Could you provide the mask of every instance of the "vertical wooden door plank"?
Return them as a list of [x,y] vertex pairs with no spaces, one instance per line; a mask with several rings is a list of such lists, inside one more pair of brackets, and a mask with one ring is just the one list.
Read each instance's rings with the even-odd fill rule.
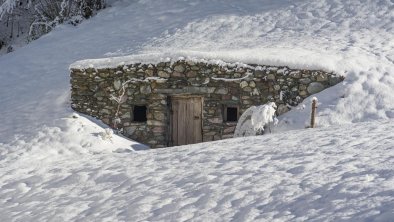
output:
[[188,144],[192,144],[193,142],[193,130],[192,123],[193,125],[192,113],[193,115],[192,105],[190,101],[192,100],[188,99],[186,101],[185,99],[186,107],[186,116],[185,120],[186,130],[186,143]]
[[171,145],[178,145],[178,110],[179,104],[178,100],[174,99],[172,101],[172,140],[173,144]]
[[186,137],[187,135],[185,131],[186,127],[185,120],[186,122],[186,103],[184,99],[180,99],[179,102],[180,103],[179,110],[178,128],[178,137],[179,145],[185,145],[186,143]]
[[184,135],[183,140],[184,141],[183,145],[189,144],[188,143],[189,135],[189,123],[189,112],[188,101],[187,99],[183,99],[184,108],[183,117],[183,131]]
[[190,123],[188,122],[189,118],[189,101],[187,99],[183,99],[185,109],[183,122],[184,124],[184,133],[185,144],[189,144],[190,138],[189,136],[190,132],[189,127],[190,129]]
[[177,117],[176,115],[177,121],[177,145],[181,145],[181,140],[180,142],[182,135],[180,133],[182,129],[180,128],[182,127],[181,122],[182,105],[181,101],[178,98],[177,101],[178,102],[177,109]]
[[193,108],[191,115],[191,120],[192,124],[191,129],[192,127],[193,131],[191,134],[192,139],[193,143],[196,143],[197,141],[197,134],[196,136],[197,128],[199,120],[197,119],[196,118],[198,114],[197,115],[196,102],[197,98],[192,98],[190,101],[191,105]]
[[194,140],[194,114],[193,99],[195,98],[191,98],[186,101],[187,106],[186,104],[187,109],[186,111],[187,115],[186,119],[187,129],[186,128],[187,134],[187,144],[191,144],[195,143]]
[[195,124],[194,131],[194,142],[197,143],[202,142],[202,98],[195,98],[194,103],[194,116],[197,116],[198,118],[199,119],[195,119],[194,124]]

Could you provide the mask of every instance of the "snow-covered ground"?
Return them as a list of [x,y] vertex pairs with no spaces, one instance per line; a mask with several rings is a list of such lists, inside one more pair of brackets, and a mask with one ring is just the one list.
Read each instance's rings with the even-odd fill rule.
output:
[[[394,135],[390,132],[394,130],[394,121],[362,123],[319,129],[300,130],[257,137],[241,138],[181,147],[133,152],[107,150],[72,142],[60,135],[66,143],[59,144],[55,141],[49,141],[42,137],[27,144],[14,144],[15,150],[8,151],[7,147],[1,150],[2,154],[0,177],[0,221],[211,221],[358,221],[392,221],[394,217]],[[73,118],[73,126],[80,132],[84,132],[83,121]],[[62,134],[58,131],[53,133]]]
[[[237,221],[254,220],[303,221],[308,219],[337,221],[342,219],[392,221],[394,217],[394,155],[393,151],[394,107],[394,0],[388,0],[244,0],[204,0],[200,1],[174,0],[117,0],[112,7],[102,11],[95,17],[76,27],[60,26],[49,34],[12,53],[0,56],[0,221],[83,220],[133,221],[144,220],[233,220]],[[91,59],[114,56],[127,56],[102,60],[88,60],[74,64],[85,65],[116,64],[137,59],[150,62],[179,56],[217,61],[286,65],[299,68],[318,68],[336,72],[347,77],[343,83],[319,93],[318,125],[321,129],[292,131],[265,136],[232,140],[159,150],[133,151],[145,149],[141,145],[107,133],[98,123],[80,115],[75,119],[69,103],[69,65],[81,59]],[[276,132],[304,128],[310,111],[301,106],[282,116]],[[304,103],[309,108],[310,98]],[[139,55],[127,57],[130,53]]]

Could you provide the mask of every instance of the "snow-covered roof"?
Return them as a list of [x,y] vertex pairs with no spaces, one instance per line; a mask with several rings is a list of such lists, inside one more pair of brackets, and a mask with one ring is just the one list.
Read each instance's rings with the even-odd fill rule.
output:
[[98,69],[105,68],[115,68],[119,66],[128,65],[136,63],[149,64],[156,64],[162,62],[172,62],[180,60],[184,60],[196,62],[204,62],[210,64],[244,66],[248,64],[280,66],[287,66],[291,68],[320,70],[329,71],[333,71],[333,70],[340,57],[332,55],[327,55],[323,58],[319,57],[318,54],[307,50],[286,48],[273,48],[269,49],[255,49],[233,50],[208,52],[198,51],[184,51],[157,53],[144,53],[132,55],[116,57],[111,57],[95,59],[87,59],[74,62],[70,65],[70,69],[75,69],[94,68]]

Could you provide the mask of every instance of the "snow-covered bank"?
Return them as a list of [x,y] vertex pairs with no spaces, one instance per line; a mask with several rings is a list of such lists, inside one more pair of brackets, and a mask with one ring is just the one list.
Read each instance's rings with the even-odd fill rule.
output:
[[121,152],[130,152],[148,149],[148,147],[113,134],[111,130],[103,124],[90,118],[74,114],[58,120],[56,122],[57,127],[43,127],[37,131],[37,135],[31,140],[23,140],[23,138],[19,138],[10,143],[6,144],[0,143],[0,166],[6,168],[12,162],[16,160],[29,163],[35,161],[48,158],[52,161],[58,160],[58,157],[62,159],[63,157],[67,158],[71,156],[74,157],[79,155],[83,156],[87,154]]
[[[55,146],[46,149],[52,154],[40,152],[36,149],[30,150],[28,146],[20,146],[18,151],[8,151],[1,161],[0,180],[0,221],[45,221],[49,220],[64,221],[183,221],[187,220],[208,221],[336,221],[344,220],[357,221],[391,221],[394,216],[394,136],[388,132],[394,131],[394,122],[380,122],[362,123],[330,128],[294,131],[257,137],[241,138],[181,147],[126,153],[98,152],[85,152],[93,147],[80,149],[70,146],[62,152],[52,153],[61,150]],[[18,153],[19,158],[14,158],[13,152]],[[51,145],[56,143],[42,143]]]

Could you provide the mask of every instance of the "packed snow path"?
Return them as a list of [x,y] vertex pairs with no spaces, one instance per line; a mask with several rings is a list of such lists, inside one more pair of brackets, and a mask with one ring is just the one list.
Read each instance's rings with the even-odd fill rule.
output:
[[[307,221],[338,221],[342,220],[359,221],[391,221],[394,217],[394,135],[390,132],[394,131],[394,122],[375,122],[354,124],[328,128],[291,131],[278,135],[274,134],[256,137],[240,138],[180,147],[136,152],[111,152],[107,150],[84,152],[74,148],[75,143],[60,149],[54,146],[59,139],[53,138],[50,142],[37,140],[34,144],[19,144],[15,151],[9,151],[6,147],[1,150],[3,154],[0,163],[0,221],[153,221]],[[73,125],[77,126],[80,119],[75,119]],[[87,151],[92,148],[84,147]]]

